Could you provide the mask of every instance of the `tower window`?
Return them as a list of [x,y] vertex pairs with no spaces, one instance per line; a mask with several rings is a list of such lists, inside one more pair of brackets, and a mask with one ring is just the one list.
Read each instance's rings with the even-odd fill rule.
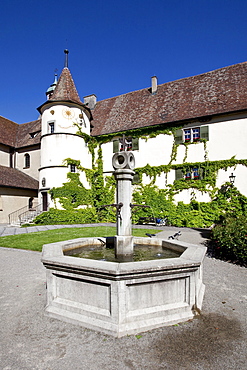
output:
[[48,132],[51,134],[53,134],[55,129],[55,123],[53,122],[49,122],[48,125]]
[[30,156],[28,153],[24,155],[24,168],[30,168]]

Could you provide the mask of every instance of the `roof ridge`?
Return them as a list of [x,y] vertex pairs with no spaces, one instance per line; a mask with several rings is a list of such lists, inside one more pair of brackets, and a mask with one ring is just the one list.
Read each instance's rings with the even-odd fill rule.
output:
[[17,125],[20,125],[18,123],[9,119],[5,117],[0,115],[0,119],[3,119],[11,123],[13,123]]

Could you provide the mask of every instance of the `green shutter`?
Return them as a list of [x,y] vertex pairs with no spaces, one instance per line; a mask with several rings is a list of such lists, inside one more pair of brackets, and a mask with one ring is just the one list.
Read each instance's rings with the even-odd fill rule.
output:
[[132,150],[139,150],[139,139],[137,138],[132,138]]
[[199,178],[201,181],[204,177],[204,172],[203,168],[199,168]]
[[209,140],[209,127],[207,126],[202,126],[200,129],[200,138],[205,140]]
[[115,139],[114,141],[113,139],[113,153],[119,152],[119,139]]
[[182,170],[182,169],[179,168],[175,170],[175,180],[179,180],[184,179],[184,174]]
[[175,143],[178,144],[182,144],[183,142],[183,130],[181,129],[177,130],[176,129],[175,136]]

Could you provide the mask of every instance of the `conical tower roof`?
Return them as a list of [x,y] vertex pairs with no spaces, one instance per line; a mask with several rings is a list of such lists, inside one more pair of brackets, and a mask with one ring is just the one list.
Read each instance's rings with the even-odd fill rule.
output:
[[54,91],[49,100],[50,101],[68,101],[76,103],[81,105],[83,104],[81,101],[76,88],[71,74],[68,68],[64,67],[62,72],[60,76]]
[[88,111],[90,110],[84,105],[80,99],[71,74],[68,68],[69,67],[64,67],[57,83],[53,93],[51,94],[49,99],[39,107],[37,108],[40,113],[41,113],[43,107],[53,102],[67,102],[74,103],[78,105],[82,106]]

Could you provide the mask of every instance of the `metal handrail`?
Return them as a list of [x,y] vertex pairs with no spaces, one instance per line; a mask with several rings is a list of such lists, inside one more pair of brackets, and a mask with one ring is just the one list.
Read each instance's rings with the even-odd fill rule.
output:
[[[24,223],[29,221],[37,216],[43,212],[43,204],[38,204],[37,206],[33,207],[22,213],[18,216],[20,224],[21,226]],[[49,208],[49,203],[47,206],[47,211]],[[30,216],[32,217],[27,217]]]
[[8,216],[9,220],[9,224],[11,224],[14,219],[15,221],[18,217],[20,212],[21,212],[25,209],[26,211],[28,208],[28,206],[25,206],[15,211],[11,212]]
[[26,212],[26,214],[30,214],[30,212],[34,212],[35,211],[40,210],[40,214],[42,211],[42,204],[38,204],[29,209],[29,206],[25,206],[17,210],[12,212],[8,215],[9,223],[10,224],[16,223],[21,220],[21,218]]

